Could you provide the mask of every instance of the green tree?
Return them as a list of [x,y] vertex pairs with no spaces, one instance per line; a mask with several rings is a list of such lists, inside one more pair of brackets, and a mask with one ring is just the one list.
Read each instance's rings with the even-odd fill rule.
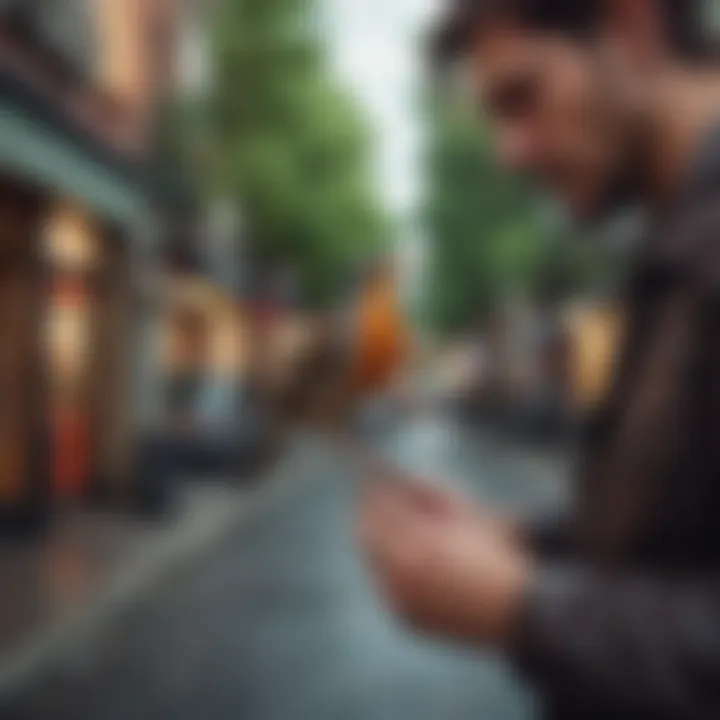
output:
[[218,12],[214,38],[216,77],[213,99],[212,163],[214,183],[240,203],[256,250],[265,260],[279,261],[296,269],[305,297],[320,303],[334,296],[342,287],[353,266],[380,246],[389,231],[388,223],[373,192],[369,165],[370,139],[359,108],[332,77],[318,28],[317,11],[315,0],[225,0]]
[[493,157],[490,134],[469,110],[450,97],[444,89],[434,88],[426,104],[428,134],[426,226],[431,246],[431,280],[429,284],[428,307],[432,323],[440,330],[454,331],[475,323],[491,306],[499,296],[517,285],[525,284],[537,267],[543,247],[536,217],[537,198],[525,184],[499,169]]

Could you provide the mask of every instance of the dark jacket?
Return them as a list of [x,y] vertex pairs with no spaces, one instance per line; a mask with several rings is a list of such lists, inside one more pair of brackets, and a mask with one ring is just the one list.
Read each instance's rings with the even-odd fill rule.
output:
[[515,649],[518,663],[545,697],[550,718],[708,720],[720,718],[720,141],[703,148],[703,161],[679,197],[655,219],[640,252],[626,292],[627,333],[608,402],[594,422],[584,453],[577,511],[564,528],[556,527],[537,543],[542,565],[530,589]]

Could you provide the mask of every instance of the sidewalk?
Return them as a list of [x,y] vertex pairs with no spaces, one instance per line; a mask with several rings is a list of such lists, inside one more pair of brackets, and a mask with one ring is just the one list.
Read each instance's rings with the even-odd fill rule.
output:
[[33,542],[0,546],[0,576],[4,581],[0,596],[0,695],[10,692],[41,672],[59,656],[70,651],[78,638],[97,629],[116,612],[143,595],[152,583],[213,543],[243,519],[250,507],[251,490],[216,484],[195,484],[183,488],[178,511],[173,519],[149,523],[126,516],[84,511],[64,514],[47,536]]
[[[248,720],[368,718],[380,720],[466,720],[471,717],[513,720],[532,718],[531,703],[495,659],[416,638],[388,614],[371,583],[354,543],[352,528],[358,482],[364,471],[327,438],[309,439],[287,458],[284,478],[274,473],[270,484],[253,498],[246,518],[207,551],[108,623],[103,631],[74,647],[72,655],[0,706],[0,718],[24,720]],[[408,435],[409,452],[418,447],[425,454],[417,461],[437,469],[438,476],[466,473],[467,480],[487,489],[493,481],[505,486],[504,463],[481,448],[476,453],[454,427],[434,434],[409,424],[395,429],[396,446],[405,444],[401,436]],[[535,475],[526,475],[518,494],[539,483]],[[455,467],[448,467],[447,458],[455,459]]]

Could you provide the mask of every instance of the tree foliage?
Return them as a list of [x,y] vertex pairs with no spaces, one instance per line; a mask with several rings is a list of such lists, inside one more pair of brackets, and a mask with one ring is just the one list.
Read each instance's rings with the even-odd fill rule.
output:
[[307,298],[321,302],[337,293],[351,268],[375,249],[389,230],[378,199],[373,195],[369,163],[370,139],[359,108],[332,76],[320,35],[317,8],[314,0],[225,0],[218,12],[214,38],[216,79],[213,95],[213,166],[216,185],[239,202],[256,251],[266,260],[294,268]]
[[471,113],[441,90],[433,90],[426,104],[429,144],[427,157],[428,187],[426,222],[431,248],[431,278],[428,300],[432,323],[442,330],[457,330],[475,323],[503,293],[525,280],[538,261],[539,249],[537,228],[533,211],[536,201],[530,190],[519,181],[500,170],[493,159],[490,135]]

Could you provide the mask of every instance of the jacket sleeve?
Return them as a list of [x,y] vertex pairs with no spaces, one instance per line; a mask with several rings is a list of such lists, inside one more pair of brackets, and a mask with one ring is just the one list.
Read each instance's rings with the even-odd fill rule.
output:
[[720,717],[720,573],[683,582],[664,581],[659,579],[605,577],[569,567],[546,567],[538,573],[529,589],[515,647],[516,658],[522,670],[541,685],[544,692],[571,700],[580,710],[607,708],[608,716],[630,716],[690,720]]
[[[625,575],[608,575],[581,566],[575,567],[543,561],[529,587],[513,650],[520,669],[547,694],[569,702],[578,717],[630,717],[672,720],[702,720],[720,717],[720,567],[712,563],[676,576],[644,575],[628,569]],[[720,433],[720,243],[713,243],[717,256],[702,265],[707,273],[698,280],[698,288],[703,296],[704,347],[700,348],[708,372],[702,379],[704,396],[708,402],[706,426],[711,434]],[[720,480],[720,453],[709,460],[707,471]],[[713,234],[720,237],[720,223]],[[715,542],[720,542],[720,517],[718,534]]]
[[[720,718],[720,565],[711,562],[675,575],[655,574],[630,567],[621,574],[610,574],[582,565],[572,566],[567,559],[542,558],[529,587],[512,647],[513,656],[522,672],[550,699],[557,698],[577,717],[648,718],[655,720],[708,720]],[[694,290],[699,292],[702,300],[701,335],[704,341],[698,351],[703,360],[702,392],[707,411],[705,429],[716,438],[720,432],[720,242],[711,243],[715,256],[695,265]],[[720,444],[703,463],[712,483],[720,483]],[[720,238],[720,221],[712,225],[712,237]],[[717,534],[711,541],[720,547],[720,516]]]

